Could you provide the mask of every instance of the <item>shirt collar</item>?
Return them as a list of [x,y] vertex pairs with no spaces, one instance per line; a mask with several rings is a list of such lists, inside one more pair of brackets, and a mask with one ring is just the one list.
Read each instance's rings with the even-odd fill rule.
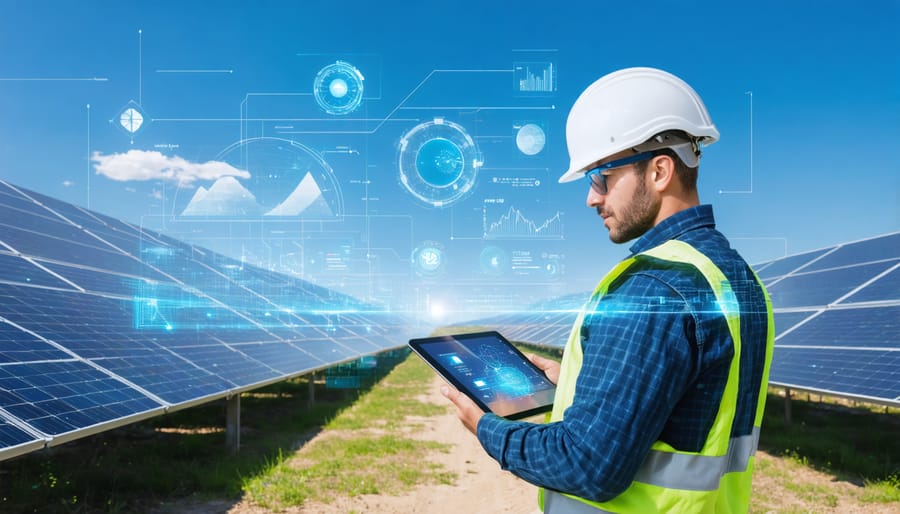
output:
[[663,220],[640,237],[629,249],[633,255],[642,252],[659,245],[669,240],[678,238],[689,231],[704,227],[715,228],[715,222],[711,205],[699,205],[678,212]]

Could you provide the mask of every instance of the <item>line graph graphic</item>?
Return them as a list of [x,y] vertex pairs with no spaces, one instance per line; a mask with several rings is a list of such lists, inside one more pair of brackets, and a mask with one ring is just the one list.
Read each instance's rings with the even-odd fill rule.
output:
[[540,224],[524,215],[522,211],[512,206],[495,221],[488,221],[488,205],[483,206],[483,238],[489,239],[531,238],[538,239],[563,239],[564,235],[562,217],[562,213],[558,211],[552,216]]

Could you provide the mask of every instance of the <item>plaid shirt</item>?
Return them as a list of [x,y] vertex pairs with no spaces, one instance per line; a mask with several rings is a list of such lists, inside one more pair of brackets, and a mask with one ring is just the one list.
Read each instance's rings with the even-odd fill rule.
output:
[[[733,352],[732,338],[710,287],[694,267],[647,259],[640,261],[609,287],[609,291],[594,307],[582,326],[583,363],[577,380],[574,400],[560,422],[541,424],[508,421],[489,413],[482,417],[476,433],[483,447],[503,468],[536,485],[596,501],[607,501],[627,489],[654,442],[661,440],[682,451],[698,451],[703,445],[719,406]],[[674,238],[689,243],[712,260],[727,277],[740,305],[742,349],[738,410],[731,434],[735,436],[751,433],[765,354],[767,324],[765,298],[748,265],[730,246],[726,238],[716,230],[711,206],[703,205],[676,213],[648,231],[629,248],[634,255]]]

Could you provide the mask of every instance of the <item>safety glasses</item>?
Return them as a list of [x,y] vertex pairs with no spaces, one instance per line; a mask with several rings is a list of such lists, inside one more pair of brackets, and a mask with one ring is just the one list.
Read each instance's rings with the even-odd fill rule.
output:
[[646,151],[635,155],[608,162],[588,170],[584,175],[590,179],[592,188],[597,194],[604,195],[608,193],[607,185],[607,178],[610,173],[604,173],[605,171],[631,164],[652,158],[656,154],[652,151]]

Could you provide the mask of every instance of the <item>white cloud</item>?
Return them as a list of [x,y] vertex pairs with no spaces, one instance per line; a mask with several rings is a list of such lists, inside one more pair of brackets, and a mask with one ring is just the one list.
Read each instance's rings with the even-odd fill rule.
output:
[[74,186],[76,184],[72,181],[68,180],[64,180],[62,183],[63,186],[67,188]]
[[250,173],[244,170],[240,170],[224,162],[216,161],[208,161],[204,163],[194,163],[177,156],[167,156],[157,151],[132,150],[125,153],[105,155],[99,152],[94,152],[92,156],[96,173],[117,181],[138,181],[163,180],[185,185],[190,184],[196,180],[214,180],[226,176],[233,176],[241,178],[250,178]]

